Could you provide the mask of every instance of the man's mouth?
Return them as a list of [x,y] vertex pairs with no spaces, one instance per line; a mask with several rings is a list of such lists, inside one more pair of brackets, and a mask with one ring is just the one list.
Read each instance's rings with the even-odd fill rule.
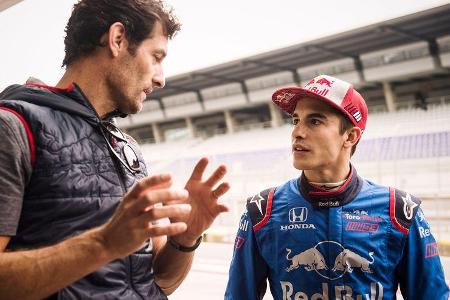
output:
[[144,93],[148,95],[152,92],[152,89],[151,88],[147,88],[143,90]]
[[309,151],[309,149],[305,148],[307,147],[297,145],[293,145],[293,149],[294,151],[303,152]]

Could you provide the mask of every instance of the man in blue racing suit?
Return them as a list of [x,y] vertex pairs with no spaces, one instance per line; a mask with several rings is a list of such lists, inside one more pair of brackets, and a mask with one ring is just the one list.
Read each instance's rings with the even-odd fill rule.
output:
[[420,207],[420,200],[412,195],[394,188],[379,185],[359,177],[350,160],[365,128],[368,111],[364,98],[348,83],[330,76],[322,75],[311,80],[303,87],[290,87],[277,90],[272,97],[275,104],[292,116],[293,125],[292,136],[293,166],[303,171],[302,175],[278,187],[263,191],[247,200],[247,209],[241,218],[229,274],[229,280],[224,299],[243,300],[262,299],[266,291],[266,282],[269,282],[271,292],[275,299],[294,300],[372,300],[395,299],[399,285],[404,299],[419,299],[448,300],[449,292],[438,253],[437,244]]

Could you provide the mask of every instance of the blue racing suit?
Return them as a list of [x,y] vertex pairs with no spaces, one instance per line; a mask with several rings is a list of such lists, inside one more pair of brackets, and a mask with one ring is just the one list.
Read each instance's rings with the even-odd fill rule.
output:
[[418,299],[448,300],[449,289],[446,283],[435,240],[420,208],[420,200],[409,194],[399,190],[378,185],[359,177],[352,166],[350,176],[339,190],[330,192],[309,184],[304,176],[294,179],[275,189],[266,190],[247,200],[247,210],[241,217],[229,273],[229,279],[224,299],[243,300],[262,299],[266,291],[266,282],[269,282],[271,292],[275,299],[298,300],[370,300],[395,299],[399,285],[404,299]]

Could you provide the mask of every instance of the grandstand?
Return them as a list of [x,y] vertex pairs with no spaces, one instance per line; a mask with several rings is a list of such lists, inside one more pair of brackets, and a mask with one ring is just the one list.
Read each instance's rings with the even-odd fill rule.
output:
[[[151,172],[172,172],[176,184],[182,185],[199,156],[208,156],[213,166],[223,163],[229,167],[228,179],[233,186],[225,198],[234,209],[215,223],[215,229],[234,233],[246,197],[270,186],[276,185],[299,174],[291,165],[289,118],[281,113],[270,101],[272,92],[280,86],[298,85],[319,74],[328,74],[348,81],[355,85],[367,101],[369,109],[368,127],[352,160],[363,176],[383,184],[395,186],[420,196],[424,201],[423,205],[437,239],[450,242],[450,29],[450,4],[281,49],[168,78],[166,87],[150,95],[141,113],[118,120],[118,124],[143,144],[143,151]],[[224,239],[229,240],[232,236],[225,235]]]

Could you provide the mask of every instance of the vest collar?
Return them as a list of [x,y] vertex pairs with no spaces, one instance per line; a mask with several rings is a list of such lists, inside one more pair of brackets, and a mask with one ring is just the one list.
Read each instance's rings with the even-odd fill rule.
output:
[[[82,104],[89,106],[95,113],[100,119],[100,117],[99,117],[91,103],[88,99],[87,97],[81,89],[76,83],[74,83],[67,88],[66,87],[69,96],[74,98],[74,100],[76,100]],[[128,115],[123,113],[118,109],[115,110],[106,114],[105,116],[101,117],[101,119],[104,120],[111,120],[112,118],[119,117],[123,118],[127,116]]]
[[332,191],[328,191],[319,187],[312,185],[308,182],[304,173],[299,177],[298,182],[299,191],[303,197],[315,207],[319,208],[323,208],[336,207],[342,206],[352,201],[357,195],[360,191],[362,187],[363,182],[361,178],[357,175],[356,169],[350,164],[351,169],[350,174],[345,182],[338,190]]
[[113,111],[107,114],[102,119],[96,112],[91,103],[78,85],[74,83],[65,88],[59,88],[46,85],[45,84],[28,81],[26,85],[14,85],[7,88],[0,95],[0,99],[15,99],[40,105],[49,107],[53,109],[81,116],[87,121],[93,125],[97,125],[102,120],[110,120],[115,117],[123,117],[127,116],[118,110]]

